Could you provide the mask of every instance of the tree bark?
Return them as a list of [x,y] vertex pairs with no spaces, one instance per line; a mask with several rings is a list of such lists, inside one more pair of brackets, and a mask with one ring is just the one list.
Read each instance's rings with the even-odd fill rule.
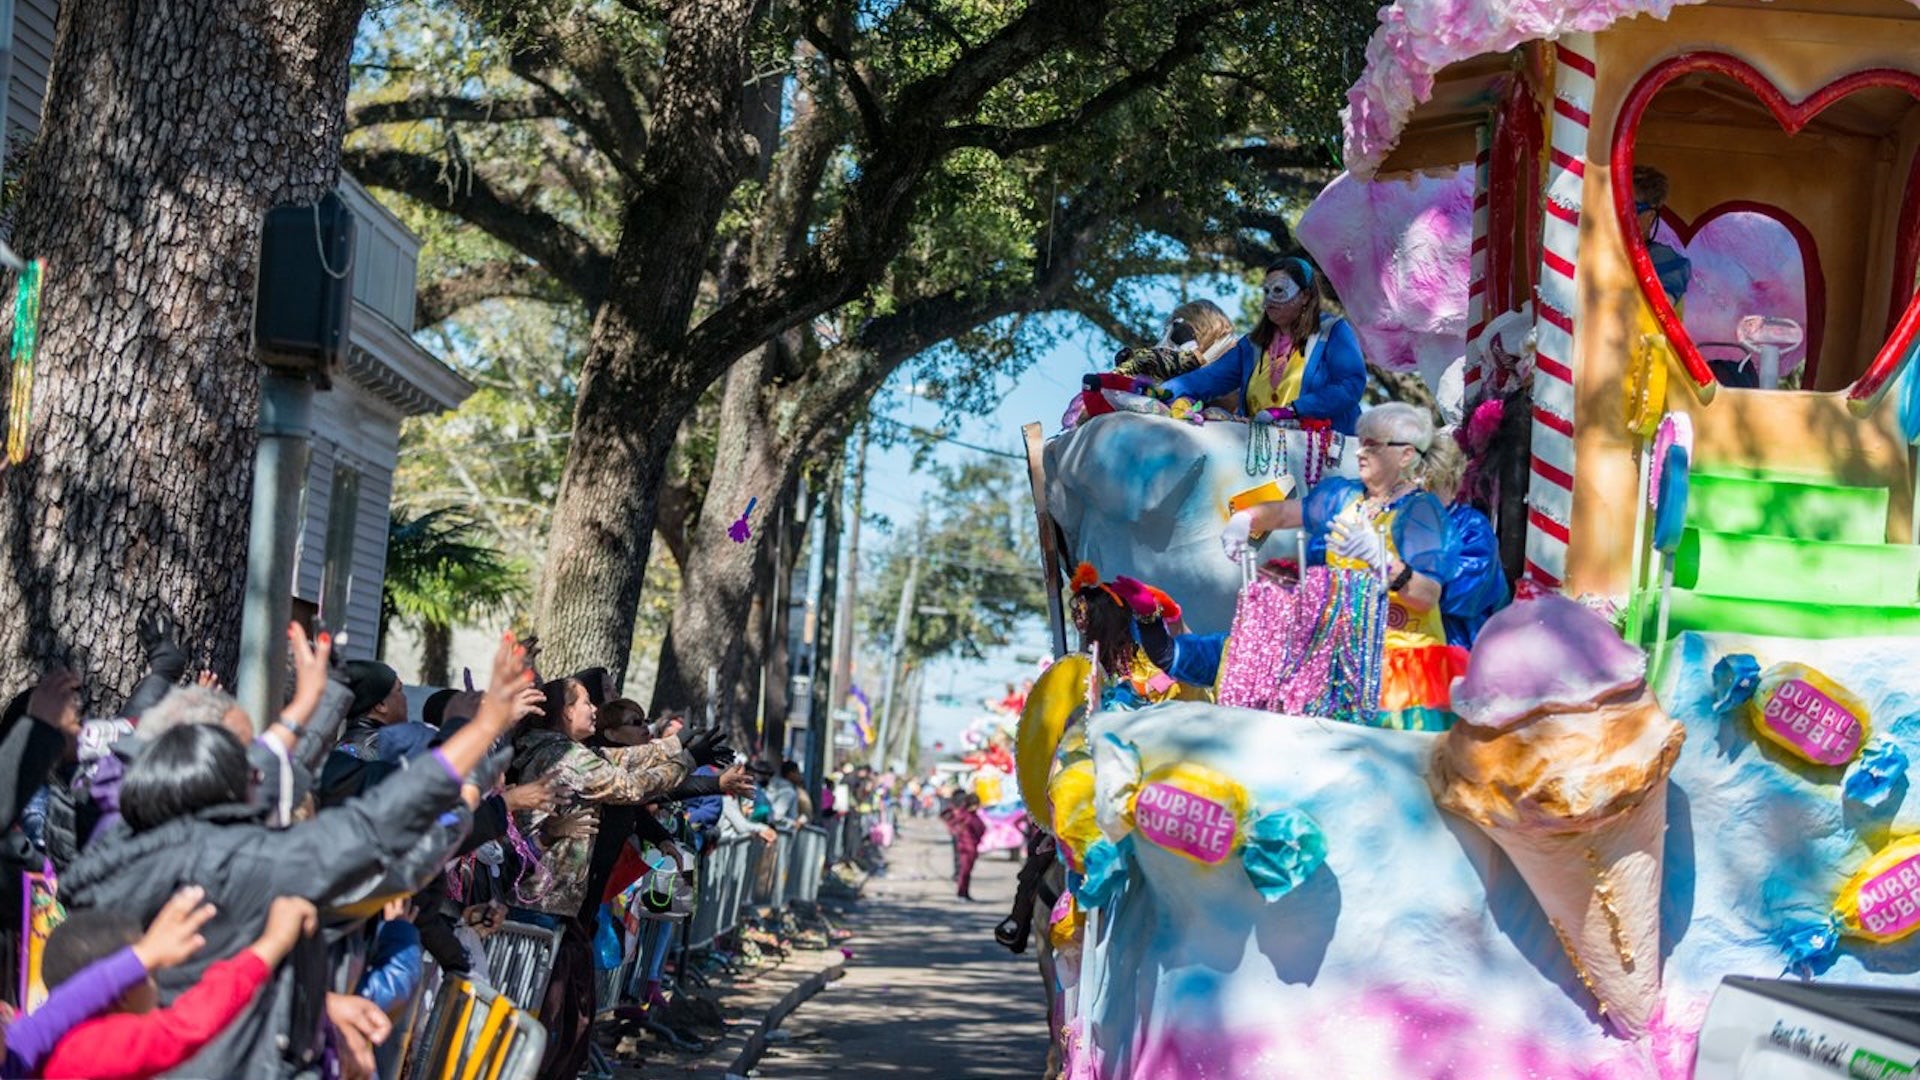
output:
[[44,278],[28,460],[6,475],[0,522],[0,678],[16,686],[36,669],[58,662],[82,672],[91,704],[115,706],[142,672],[134,622],[159,607],[173,612],[194,659],[229,677],[237,658],[258,396],[250,336],[262,214],[276,204],[314,201],[337,185],[348,57],[365,0],[189,0],[159,5],[122,0],[65,0],[60,9],[41,132],[24,171],[14,243],[25,256],[42,261]]
[[[766,421],[762,386],[775,346],[768,346],[737,362],[727,375],[720,412],[714,471],[682,564],[682,588],[661,653],[652,699],[655,709],[674,702],[701,711],[707,700],[706,670],[719,671],[718,687],[731,689],[737,680],[745,643],[742,633],[754,595],[762,587],[755,558],[770,540],[786,501],[786,465],[778,455],[771,427]],[[752,499],[759,500],[749,521],[750,539],[734,543],[727,532]],[[734,719],[729,701],[720,707],[724,719]],[[752,713],[737,718],[750,722]]]
[[768,589],[769,633],[762,665],[764,690],[762,702],[760,733],[765,758],[776,766],[784,759],[786,722],[791,703],[789,675],[793,572],[804,531],[797,523],[797,497],[789,492],[779,519],[779,535],[772,546],[774,567]]

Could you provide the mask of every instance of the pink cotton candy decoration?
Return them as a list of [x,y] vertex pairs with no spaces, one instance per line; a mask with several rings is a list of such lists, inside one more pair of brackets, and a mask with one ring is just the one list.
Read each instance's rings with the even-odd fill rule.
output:
[[1394,371],[1417,371],[1434,386],[1446,368],[1466,351],[1473,211],[1473,169],[1459,168],[1444,176],[1421,176],[1408,181],[1370,183],[1347,176],[1336,177],[1302,214],[1295,236],[1319,264],[1341,300],[1368,362]]
[[1535,599],[1517,601],[1488,620],[1474,643],[1466,675],[1453,681],[1452,708],[1467,723],[1485,729],[1506,729],[1541,713],[1590,711],[1607,698],[1644,683],[1646,653],[1621,639],[1606,619],[1578,602],[1557,594],[1544,594]]
[[1449,64],[1483,55],[1505,53],[1528,41],[1551,40],[1569,32],[1593,32],[1641,14],[1665,20],[1673,8],[1704,0],[1398,0],[1380,11],[1379,25],[1366,49],[1366,68],[1347,94],[1348,108],[1342,112],[1345,126],[1344,164],[1351,173],[1369,179],[1396,144],[1415,107],[1432,98],[1435,76]]

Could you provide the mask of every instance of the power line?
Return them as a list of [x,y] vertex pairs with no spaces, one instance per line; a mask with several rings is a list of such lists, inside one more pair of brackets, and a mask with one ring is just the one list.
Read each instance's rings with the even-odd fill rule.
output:
[[1009,459],[1025,461],[1025,454],[986,447],[959,439],[940,431],[923,428],[891,417],[875,414],[873,419],[906,431],[916,437],[955,445],[965,449]]

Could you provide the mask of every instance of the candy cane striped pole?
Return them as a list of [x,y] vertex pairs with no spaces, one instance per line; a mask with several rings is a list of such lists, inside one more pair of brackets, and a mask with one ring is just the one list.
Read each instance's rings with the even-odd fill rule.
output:
[[1531,478],[1528,499],[1527,576],[1544,587],[1559,588],[1565,580],[1572,511],[1575,461],[1574,427],[1575,377],[1578,363],[1575,328],[1578,245],[1595,71],[1593,36],[1586,32],[1564,35],[1556,44],[1555,91],[1545,192],[1541,266],[1536,294],[1536,351],[1533,387]]
[[1488,322],[1487,309],[1489,190],[1491,170],[1491,124],[1482,124],[1477,132],[1467,321],[1469,326],[1466,337],[1468,361],[1463,374],[1466,405],[1470,408],[1477,403],[1484,374],[1485,355],[1479,343]]

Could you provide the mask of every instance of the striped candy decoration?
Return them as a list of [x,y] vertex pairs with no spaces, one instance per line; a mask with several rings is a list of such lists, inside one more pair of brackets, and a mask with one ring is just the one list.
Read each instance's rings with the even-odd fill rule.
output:
[[1572,507],[1575,458],[1574,433],[1576,272],[1582,199],[1595,71],[1593,37],[1587,33],[1572,33],[1556,42],[1556,84],[1545,191],[1541,265],[1536,293],[1536,344],[1532,420],[1532,475],[1528,498],[1527,575],[1544,587],[1559,588],[1565,579]]
[[1488,322],[1487,307],[1489,192],[1491,169],[1491,125],[1482,124],[1477,133],[1468,303],[1467,362],[1463,375],[1466,403],[1469,408],[1478,401],[1481,382],[1485,376],[1485,353],[1477,345],[1484,333]]

